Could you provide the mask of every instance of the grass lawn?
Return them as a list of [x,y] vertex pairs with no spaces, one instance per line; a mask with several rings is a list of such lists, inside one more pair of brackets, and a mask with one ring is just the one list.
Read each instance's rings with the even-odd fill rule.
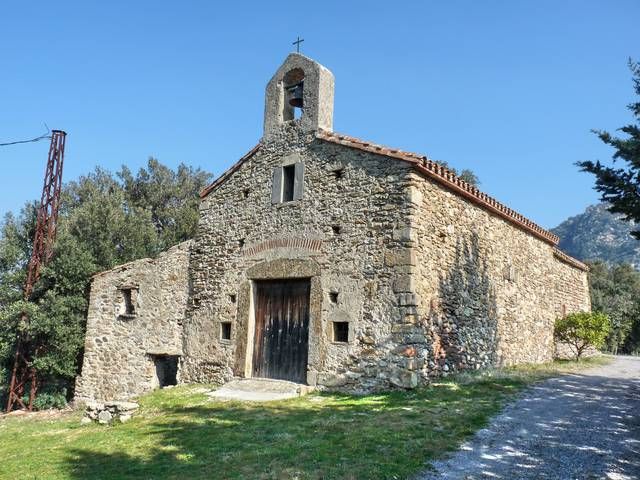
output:
[[130,422],[116,426],[80,425],[81,411],[49,416],[45,413],[0,418],[0,478],[7,479],[276,479],[404,479],[425,468],[429,461],[457,448],[462,441],[484,425],[512,396],[530,383],[560,372],[572,371],[607,362],[605,357],[576,362],[564,362],[460,375],[414,391],[358,396],[314,394],[299,399],[261,404],[222,403],[209,401],[199,386],[184,386],[154,392],[141,398],[139,412]]

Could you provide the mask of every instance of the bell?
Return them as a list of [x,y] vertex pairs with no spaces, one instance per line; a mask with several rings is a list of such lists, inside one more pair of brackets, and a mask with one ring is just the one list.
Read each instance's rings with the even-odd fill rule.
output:
[[292,107],[301,108],[303,107],[303,83],[301,82],[292,86],[287,89],[290,93],[289,103]]

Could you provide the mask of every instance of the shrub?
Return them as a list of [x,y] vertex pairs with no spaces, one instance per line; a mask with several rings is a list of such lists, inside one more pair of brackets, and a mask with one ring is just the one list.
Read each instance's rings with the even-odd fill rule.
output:
[[[62,409],[67,405],[66,394],[66,388],[61,391],[55,392],[41,392],[35,397],[33,406],[35,410],[58,409]],[[27,399],[28,402],[28,396]]]
[[556,320],[554,328],[554,336],[556,340],[568,344],[575,352],[578,361],[586,349],[590,347],[600,348],[604,343],[611,328],[610,320],[607,315],[599,312],[580,312],[570,314],[562,318]]

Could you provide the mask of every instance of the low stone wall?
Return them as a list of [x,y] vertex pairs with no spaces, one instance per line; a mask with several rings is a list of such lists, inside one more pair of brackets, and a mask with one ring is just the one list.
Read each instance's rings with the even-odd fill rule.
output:
[[94,422],[105,425],[109,425],[113,423],[124,423],[129,421],[138,408],[138,404],[134,402],[120,402],[116,401],[103,403],[90,401],[85,404],[85,414],[80,422],[84,424]]
[[188,296],[188,265],[190,242],[184,242],[162,253],[155,259],[143,259],[123,265],[97,275],[92,279],[88,313],[84,357],[81,375],[77,378],[75,399],[79,401],[96,400],[125,400],[159,386],[157,358],[175,358],[182,354],[182,324]]

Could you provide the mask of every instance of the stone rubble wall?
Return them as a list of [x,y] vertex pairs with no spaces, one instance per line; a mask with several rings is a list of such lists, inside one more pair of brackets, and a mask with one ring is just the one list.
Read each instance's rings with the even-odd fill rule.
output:
[[[557,265],[555,281],[556,303],[557,309],[555,313],[557,319],[567,314],[582,311],[591,311],[591,305],[589,291],[588,276],[582,271],[567,263],[557,259],[558,265]],[[569,345],[559,342],[555,342],[555,348],[554,357],[560,359],[571,359],[575,358],[575,352]],[[594,348],[588,348],[583,354],[584,357],[591,357],[599,354],[598,350]]]
[[[84,357],[81,375],[77,378],[75,399],[79,401],[102,400],[125,400],[158,387],[153,355],[180,355],[182,350],[182,325],[189,291],[187,270],[191,242],[184,242],[162,253],[155,259],[143,259],[126,264],[96,275],[92,280],[88,312]],[[124,305],[121,288],[134,288],[134,299],[135,315],[130,316],[124,315]]]
[[[392,388],[412,388],[436,376],[459,370],[551,360],[556,349],[552,336],[554,318],[570,312],[590,309],[587,273],[554,254],[553,246],[414,171],[410,163],[318,139],[315,134],[288,123],[267,138],[204,193],[197,233],[190,248],[186,242],[160,255],[159,259],[133,262],[96,276],[92,284],[84,365],[75,396],[80,399],[126,399],[158,386],[152,355],[181,355],[178,381],[222,384],[234,377],[251,376],[254,283],[266,279],[310,278],[310,311],[308,385],[350,392],[367,392]],[[298,162],[304,162],[304,192],[301,200],[272,204],[273,169]],[[122,300],[119,288],[136,285],[136,317],[121,316]],[[333,342],[332,321],[349,321],[348,343]],[[222,322],[231,322],[231,340],[221,338]]]
[[589,291],[586,272],[563,262],[554,256],[554,247],[466,200],[449,192],[439,185],[416,174],[411,185],[413,207],[410,237],[406,246],[415,250],[417,260],[411,270],[416,295],[415,308],[421,324],[413,329],[424,328],[427,342],[413,345],[418,359],[417,365],[423,378],[452,371],[524,363],[538,363],[552,360],[554,353],[553,322],[563,312],[590,310]]
[[[222,383],[235,376],[250,376],[252,281],[256,278],[285,278],[300,270],[312,279],[308,384],[337,390],[361,392],[400,387],[410,389],[436,375],[458,370],[552,360],[554,351],[553,322],[561,311],[589,310],[587,273],[555,258],[553,246],[413,171],[408,163],[318,140],[290,126],[275,134],[203,199],[190,269],[193,292],[185,326],[182,377],[183,381]],[[272,171],[292,159],[305,162],[304,196],[301,201],[271,205]],[[350,321],[349,342],[341,345],[332,341],[331,321]],[[221,321],[232,322],[232,340],[221,340],[219,334]],[[332,303],[330,293],[338,293],[338,303]],[[333,172],[343,170],[339,180]]]
[[[295,272],[312,277],[308,384],[354,391],[367,391],[388,387],[401,380],[393,375],[394,348],[393,319],[398,315],[397,298],[395,293],[397,230],[408,204],[405,179],[411,168],[408,164],[324,142],[291,126],[271,135],[266,143],[202,200],[200,211],[200,220],[190,264],[192,295],[185,324],[182,376],[183,381],[221,383],[235,376],[251,375],[246,361],[252,340],[250,321],[251,314],[252,276],[278,278],[290,276]],[[303,199],[283,204],[271,204],[272,170],[289,161],[303,161],[305,166]],[[349,343],[332,342],[332,321],[350,321]],[[220,340],[220,324],[224,321],[232,322],[232,341]],[[337,292],[337,302],[333,304],[330,295]],[[337,179],[335,171],[340,169],[342,175]]]

